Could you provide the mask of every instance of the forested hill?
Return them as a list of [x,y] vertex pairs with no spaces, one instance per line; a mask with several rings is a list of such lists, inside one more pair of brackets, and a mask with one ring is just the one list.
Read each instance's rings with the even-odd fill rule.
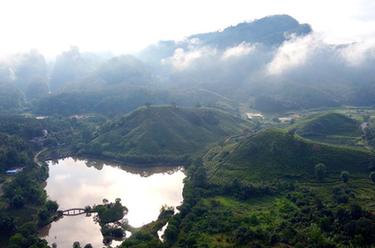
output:
[[223,112],[215,110],[203,108],[197,108],[191,109],[168,106],[152,106],[139,108],[135,111],[116,120],[110,121],[99,130],[96,136],[86,147],[83,152],[88,154],[97,155],[114,158],[128,162],[141,163],[178,162],[186,161],[188,156],[204,151],[209,144],[222,140],[228,136],[239,133],[249,125],[246,121]]

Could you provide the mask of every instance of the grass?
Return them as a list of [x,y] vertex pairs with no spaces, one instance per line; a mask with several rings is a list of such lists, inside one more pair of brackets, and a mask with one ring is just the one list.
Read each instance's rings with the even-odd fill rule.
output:
[[298,124],[293,127],[297,129],[296,133],[305,138],[325,143],[345,145],[350,145],[355,146],[360,144],[361,138],[362,133],[360,127],[360,122],[345,115],[340,113],[330,112],[329,113],[317,114],[311,116],[307,118]]
[[245,128],[249,126],[248,122],[221,111],[204,108],[187,109],[168,106],[159,106],[157,107],[143,107],[117,120],[110,122],[103,126],[94,139],[89,143],[84,152],[97,154],[99,153],[107,157],[111,157],[122,160],[140,160],[156,162],[165,160],[178,161],[184,160],[188,156],[196,155],[202,152],[210,145],[214,143],[225,139],[225,137],[239,133]]
[[280,129],[269,129],[260,132],[243,140],[235,145],[230,145],[221,147],[217,147],[208,152],[204,158],[205,165],[208,171],[208,175],[211,181],[215,183],[221,183],[229,182],[235,178],[252,182],[256,181],[281,179],[282,178],[310,178],[314,176],[314,165],[321,162],[327,165],[329,173],[338,173],[344,170],[355,173],[367,173],[367,167],[375,158],[373,153],[364,149],[324,144],[304,139]]

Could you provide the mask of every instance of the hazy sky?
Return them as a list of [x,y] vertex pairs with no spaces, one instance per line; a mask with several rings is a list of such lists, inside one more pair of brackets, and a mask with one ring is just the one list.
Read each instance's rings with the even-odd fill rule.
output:
[[161,39],[181,39],[185,36],[200,32],[213,31],[240,22],[274,14],[289,14],[301,22],[311,24],[314,30],[322,35],[326,41],[338,43],[358,41],[375,38],[375,1],[369,0],[224,0],[79,0],[0,0],[0,53],[4,54],[27,50],[34,48],[48,55],[53,55],[73,45],[79,46],[83,51],[94,51],[133,52]]

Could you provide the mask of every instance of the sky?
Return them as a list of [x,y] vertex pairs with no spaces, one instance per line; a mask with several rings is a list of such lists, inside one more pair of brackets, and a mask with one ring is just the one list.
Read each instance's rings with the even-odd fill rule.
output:
[[328,43],[346,43],[375,39],[375,1],[371,0],[277,0],[149,0],[30,0],[0,0],[0,54],[3,55],[36,49],[48,56],[54,56],[72,46],[77,46],[83,51],[88,51],[122,53],[131,53],[136,52],[148,45],[161,40],[172,39],[179,40],[191,34],[218,30],[245,21],[249,21],[273,14],[289,14],[302,23],[309,23],[315,31]]

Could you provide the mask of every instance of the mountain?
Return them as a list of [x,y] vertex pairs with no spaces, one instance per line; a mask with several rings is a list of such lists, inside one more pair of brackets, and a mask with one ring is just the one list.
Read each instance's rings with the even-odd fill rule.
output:
[[114,158],[127,162],[134,163],[177,163],[186,162],[189,156],[196,155],[206,149],[208,145],[222,140],[226,137],[235,134],[240,133],[242,129],[248,127],[248,123],[241,119],[220,111],[210,109],[202,108],[189,109],[170,106],[159,106],[157,107],[142,107],[133,112],[118,119],[105,124],[98,132],[95,137],[82,152],[88,154]]
[[301,36],[309,34],[312,30],[309,24],[301,24],[294,18],[288,15],[272,15],[274,16],[269,16],[250,22],[246,22],[240,23],[234,26],[227,27],[223,31],[219,31],[200,34],[190,36],[188,39],[197,39],[206,45],[210,45],[214,47],[223,48],[231,47],[239,44],[243,42],[252,43],[260,43],[271,46],[282,44],[290,35]]
[[343,170],[353,173],[366,173],[371,162],[375,162],[375,157],[373,153],[365,150],[311,142],[300,138],[292,133],[277,129],[268,129],[244,139],[237,144],[222,148],[218,150],[214,149],[204,156],[211,179],[221,181],[223,177],[230,181],[236,178],[241,180],[258,181],[265,179],[294,177],[299,179],[306,178],[310,178],[314,173],[314,166],[318,163],[324,163],[327,167],[328,172],[334,172],[338,173]]
[[236,25],[228,27],[221,31],[211,32],[191,35],[184,40],[179,42],[168,40],[157,43],[148,47],[141,52],[139,56],[146,61],[160,62],[161,59],[169,57],[173,55],[174,51],[178,48],[188,49],[192,44],[197,43],[201,46],[207,46],[222,49],[238,45],[244,42],[247,43],[259,43],[268,46],[278,46],[281,44],[291,36],[303,36],[313,32],[309,24],[301,24],[294,18],[288,15],[272,15],[249,22],[243,22]]

